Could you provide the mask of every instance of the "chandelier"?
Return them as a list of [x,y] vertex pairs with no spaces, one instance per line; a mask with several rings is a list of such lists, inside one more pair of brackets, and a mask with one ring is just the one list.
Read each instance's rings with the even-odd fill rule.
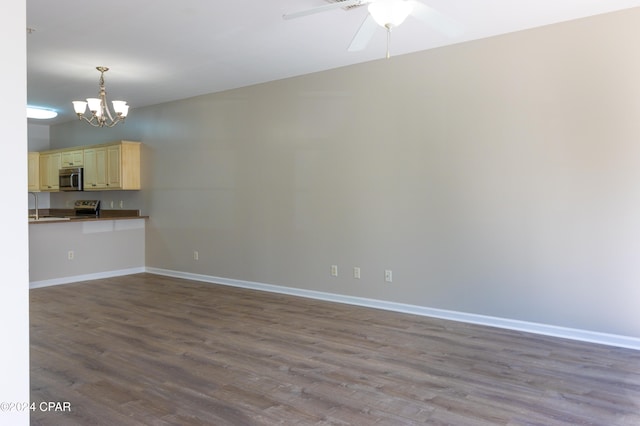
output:
[[[95,127],[112,127],[119,123],[124,121],[128,113],[129,107],[125,101],[112,101],[114,113],[111,112],[107,103],[104,81],[104,73],[110,69],[106,67],[99,66],[95,68],[100,72],[99,87],[99,98],[87,98],[86,101],[72,101],[74,109],[79,119],[84,120],[91,125]],[[90,118],[84,115],[88,105],[91,114]]]

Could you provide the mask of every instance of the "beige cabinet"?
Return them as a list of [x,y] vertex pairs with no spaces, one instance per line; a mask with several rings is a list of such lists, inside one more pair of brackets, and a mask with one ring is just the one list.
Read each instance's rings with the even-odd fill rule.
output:
[[61,167],[61,152],[42,152],[39,157],[39,165],[40,191],[58,191],[59,187],[59,170]]
[[88,147],[84,149],[84,188],[86,191],[97,190],[140,190],[140,142],[121,141],[116,143]]
[[107,147],[107,186],[111,188],[122,188],[122,146],[121,144]]
[[65,167],[84,167],[84,191],[101,190],[137,190],[141,189],[140,176],[141,143],[132,141],[120,141],[105,144],[66,149],[29,153],[29,191],[59,191],[58,181],[59,169]]
[[32,192],[39,191],[40,185],[40,166],[39,162],[40,154],[39,152],[28,152],[28,191]]
[[84,163],[84,149],[73,149],[75,150],[63,151],[61,153],[61,157],[62,167],[82,167]]
[[107,170],[106,147],[94,147],[84,149],[84,190],[86,191],[107,189]]

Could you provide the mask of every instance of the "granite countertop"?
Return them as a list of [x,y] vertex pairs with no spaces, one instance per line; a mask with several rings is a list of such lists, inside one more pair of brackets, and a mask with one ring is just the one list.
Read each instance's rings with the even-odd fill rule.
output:
[[99,216],[76,216],[74,209],[54,209],[39,209],[39,216],[38,220],[35,220],[35,210],[33,209],[29,210],[29,223],[39,224],[44,223],[76,222],[113,220],[144,219],[148,218],[148,216],[141,216],[139,210],[100,210]]

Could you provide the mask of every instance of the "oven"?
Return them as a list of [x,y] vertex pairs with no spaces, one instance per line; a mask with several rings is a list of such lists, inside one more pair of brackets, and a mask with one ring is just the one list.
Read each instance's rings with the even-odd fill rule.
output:
[[95,218],[100,218],[100,200],[76,200],[74,204],[74,216],[70,219]]

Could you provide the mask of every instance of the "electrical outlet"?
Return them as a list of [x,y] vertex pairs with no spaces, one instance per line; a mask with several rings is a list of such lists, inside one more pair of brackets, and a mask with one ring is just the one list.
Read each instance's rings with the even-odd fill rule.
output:
[[336,265],[331,265],[331,266],[330,270],[331,276],[336,277],[338,276],[338,266]]
[[68,260],[73,260],[74,258],[74,252],[73,250],[69,250],[68,253]]
[[361,277],[361,272],[360,267],[354,267],[353,270],[353,275],[354,279],[360,279]]
[[197,251],[193,251],[193,259],[197,261],[198,259],[199,261],[199,252]]
[[384,274],[385,282],[391,283],[393,278],[392,277],[392,270],[385,270],[385,276]]

